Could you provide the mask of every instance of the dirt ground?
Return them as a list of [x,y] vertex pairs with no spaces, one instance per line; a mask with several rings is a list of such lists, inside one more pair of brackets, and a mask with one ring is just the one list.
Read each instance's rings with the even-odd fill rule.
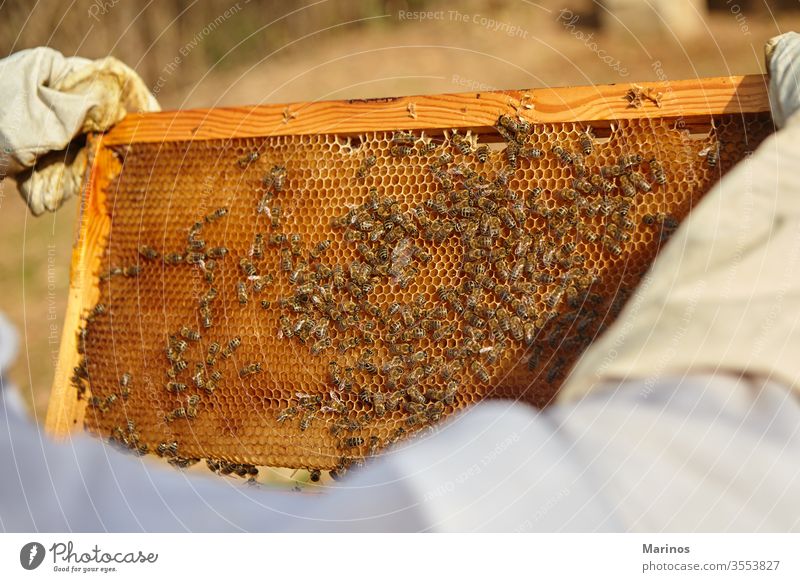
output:
[[[745,21],[732,10],[721,10],[702,20],[699,32],[687,39],[676,29],[637,33],[619,26],[616,33],[603,32],[592,27],[592,16],[574,8],[562,13],[562,2],[520,2],[459,2],[457,10],[442,3],[431,3],[443,16],[421,21],[404,3],[387,2],[366,22],[348,23],[332,12],[328,24],[287,39],[283,47],[258,59],[239,60],[235,51],[220,54],[217,62],[197,74],[187,75],[179,67],[160,82],[152,73],[147,83],[158,88],[158,98],[166,109],[477,90],[613,83],[657,80],[654,63],[659,61],[669,79],[763,72],[762,49],[765,40],[775,34],[799,28],[800,13],[745,13]],[[0,188],[0,309],[19,329],[21,350],[9,378],[20,387],[38,420],[44,420],[66,302],[76,203],[71,200],[57,214],[34,218],[28,212],[9,179]],[[196,34],[179,41],[171,54],[178,55],[191,42],[208,42],[208,37]],[[256,12],[246,17],[269,23],[268,15]],[[142,55],[117,55],[135,64]]]

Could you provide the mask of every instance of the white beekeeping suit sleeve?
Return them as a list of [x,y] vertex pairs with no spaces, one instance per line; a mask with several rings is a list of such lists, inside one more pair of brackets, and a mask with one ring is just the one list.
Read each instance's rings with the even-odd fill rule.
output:
[[0,157],[0,179],[7,176],[16,177],[22,194],[34,215],[58,209],[63,201],[79,192],[86,167],[86,153],[79,142],[71,144],[73,139],[87,132],[103,132],[118,122],[129,112],[159,110],[158,104],[134,71],[113,57],[93,61],[77,57],[66,58],[55,50],[43,47],[18,52],[0,61]]

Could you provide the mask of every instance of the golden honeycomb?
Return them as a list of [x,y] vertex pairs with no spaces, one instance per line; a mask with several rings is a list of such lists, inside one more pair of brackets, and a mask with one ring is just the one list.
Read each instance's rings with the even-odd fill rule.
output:
[[[85,316],[79,343],[84,358],[73,379],[80,398],[87,399],[86,429],[142,452],[162,454],[178,466],[209,458],[212,470],[247,474],[250,464],[340,471],[403,437],[434,426],[440,418],[485,398],[511,398],[546,406],[577,357],[614,318],[674,228],[715,181],[766,137],[773,127],[767,114],[723,115],[705,120],[707,131],[692,133],[665,119],[633,119],[593,128],[579,122],[525,126],[509,116],[479,133],[444,131],[437,134],[378,132],[358,136],[308,135],[133,144],[117,151],[122,169],[105,190],[111,225],[102,257],[99,306]],[[183,255],[176,265],[165,259],[171,252]],[[590,145],[582,163],[574,155]]]

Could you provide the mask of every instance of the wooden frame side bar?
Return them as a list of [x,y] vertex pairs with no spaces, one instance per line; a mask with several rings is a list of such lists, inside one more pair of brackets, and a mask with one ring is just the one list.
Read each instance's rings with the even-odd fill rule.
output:
[[83,427],[83,416],[85,412],[85,401],[79,401],[74,387],[71,382],[74,367],[79,364],[78,341],[76,333],[88,309],[95,305],[99,298],[98,273],[105,241],[110,229],[110,219],[105,207],[105,191],[110,177],[109,172],[120,166],[111,151],[103,147],[102,138],[97,137],[90,141],[91,154],[89,161],[90,166],[85,189],[78,212],[78,239],[73,249],[71,260],[69,294],[55,374],[52,385],[45,425],[45,431],[52,436],[62,438],[72,431]]

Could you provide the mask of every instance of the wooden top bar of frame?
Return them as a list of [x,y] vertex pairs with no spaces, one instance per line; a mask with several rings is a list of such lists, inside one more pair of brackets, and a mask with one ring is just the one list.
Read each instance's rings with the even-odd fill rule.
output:
[[[331,133],[351,135],[376,131],[403,130],[427,130],[431,133],[452,128],[480,130],[494,125],[500,114],[518,114],[533,123],[581,122],[601,126],[615,120],[650,117],[684,119],[688,125],[695,119],[721,114],[769,112],[766,76],[748,75],[664,82],[500,91],[298,103],[131,114],[104,136],[104,145],[110,146],[136,143]],[[658,97],[658,104],[645,98],[640,107],[632,107],[625,94],[638,88]]]

